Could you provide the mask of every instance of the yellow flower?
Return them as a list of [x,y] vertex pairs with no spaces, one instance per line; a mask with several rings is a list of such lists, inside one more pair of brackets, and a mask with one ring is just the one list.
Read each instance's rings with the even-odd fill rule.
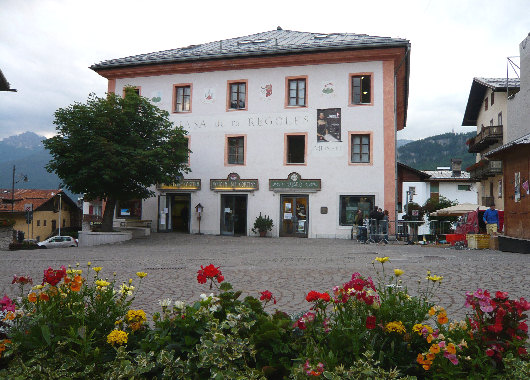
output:
[[389,257],[377,257],[376,256],[375,261],[381,262],[379,263],[384,263],[388,261],[389,261]]
[[94,282],[97,286],[99,290],[104,290],[108,285],[109,287],[110,283],[106,281],[102,280],[98,280]]
[[435,282],[441,282],[443,280],[443,276],[439,276],[435,275],[431,276],[430,275],[425,279]]
[[147,273],[143,272],[137,272],[136,275],[141,279],[145,277],[146,275],[147,277]]
[[87,264],[87,266],[91,267],[89,266],[91,266],[91,262],[89,261]]
[[432,344],[429,350],[431,353],[436,354],[440,352],[440,348],[438,344]]
[[429,315],[431,316],[435,315],[436,311],[434,307],[431,307],[428,312]]
[[394,273],[396,277],[398,277],[404,274],[404,271],[400,269],[394,269]]
[[119,345],[126,344],[128,340],[128,335],[126,332],[119,330],[113,330],[107,337],[107,342],[112,345],[117,344]]
[[102,269],[102,267],[94,267],[93,270],[97,273],[99,273]]
[[445,311],[443,311],[439,313],[438,316],[437,321],[438,319],[438,323],[443,324],[449,323],[448,322],[448,320],[447,315]]
[[401,321],[393,321],[395,322],[390,322],[386,324],[385,329],[388,332],[396,332],[400,334],[402,334],[406,333],[406,330],[404,326]]
[[31,288],[34,290],[39,290],[43,288],[45,286],[41,285],[36,285]]
[[450,354],[456,354],[456,347],[453,343],[449,343],[446,348],[446,352],[448,352]]

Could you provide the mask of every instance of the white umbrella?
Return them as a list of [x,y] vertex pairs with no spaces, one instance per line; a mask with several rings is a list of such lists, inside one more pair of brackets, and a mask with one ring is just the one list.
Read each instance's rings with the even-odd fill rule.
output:
[[478,209],[483,211],[487,209],[487,207],[475,204],[466,203],[462,203],[457,205],[438,210],[430,214],[432,216],[459,216],[467,214],[469,212],[475,211]]

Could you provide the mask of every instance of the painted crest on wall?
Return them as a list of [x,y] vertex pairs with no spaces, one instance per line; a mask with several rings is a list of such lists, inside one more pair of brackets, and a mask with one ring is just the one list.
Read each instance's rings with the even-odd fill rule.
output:
[[321,95],[324,96],[328,97],[329,96],[335,96],[336,91],[335,90],[335,86],[334,82],[330,81],[323,81],[321,85]]
[[272,84],[268,83],[270,84],[265,84],[260,86],[260,95],[262,100],[271,100],[273,92]]
[[215,100],[215,90],[212,88],[206,88],[204,91],[204,92],[202,100],[204,103],[209,104],[213,103]]

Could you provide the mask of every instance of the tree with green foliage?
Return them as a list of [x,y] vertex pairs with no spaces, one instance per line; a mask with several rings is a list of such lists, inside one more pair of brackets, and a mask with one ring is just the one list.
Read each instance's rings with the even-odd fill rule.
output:
[[428,199],[422,207],[423,211],[427,216],[430,221],[438,221],[438,232],[443,233],[447,233],[448,225],[456,221],[459,217],[451,216],[435,216],[430,214],[441,209],[457,205],[458,203],[440,195],[441,196],[436,197],[432,197]]
[[51,152],[52,159],[45,168],[50,172],[55,172],[69,190],[75,193],[83,193],[87,199],[102,199],[107,201],[103,217],[102,231],[112,231],[114,209],[117,202],[135,199],[144,199],[154,194],[150,187],[159,183],[172,183],[184,173],[189,171],[186,163],[189,152],[185,137],[186,131],[169,121],[169,113],[150,103],[148,99],[140,96],[131,88],[126,88],[124,98],[112,93],[102,98],[90,93],[86,103],[75,103],[65,108],[58,109],[55,113],[56,136],[44,141],[45,148]]

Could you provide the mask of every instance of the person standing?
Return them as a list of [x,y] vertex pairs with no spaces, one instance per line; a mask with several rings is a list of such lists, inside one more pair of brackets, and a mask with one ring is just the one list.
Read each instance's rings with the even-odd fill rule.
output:
[[491,235],[495,235],[496,234],[498,230],[499,218],[498,212],[495,208],[495,204],[492,204],[489,209],[488,209],[484,212],[483,219],[486,225],[486,230],[487,234]]

